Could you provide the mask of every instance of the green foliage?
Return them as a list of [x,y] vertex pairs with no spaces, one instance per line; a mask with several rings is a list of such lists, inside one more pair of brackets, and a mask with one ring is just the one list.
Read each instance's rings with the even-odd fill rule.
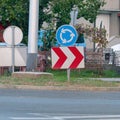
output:
[[[70,11],[71,11],[73,6],[76,5],[77,5],[79,11],[78,16],[79,17],[83,17],[87,19],[93,23],[96,18],[96,16],[100,7],[104,5],[104,0],[67,0],[40,0],[39,9],[39,27],[40,29],[43,22],[43,21],[47,21],[47,22],[51,23],[52,19],[52,18],[56,18],[57,22],[58,22],[57,27],[63,24],[68,24],[70,21]],[[29,0],[1,0],[0,3],[0,16],[2,16],[2,21],[1,19],[2,25],[3,23],[6,28],[9,25],[14,25],[19,26],[22,30],[24,34],[24,43],[27,43],[28,29],[29,11]],[[46,12],[43,10],[47,9],[48,11]],[[51,7],[50,9],[48,8]],[[52,37],[51,40],[53,37],[52,35]]]
[[76,26],[75,24],[76,30],[77,30],[79,34],[85,34],[87,38],[88,37],[91,37],[93,42],[96,43],[97,43],[97,47],[95,48],[105,48],[108,42],[107,40],[106,29],[101,27],[100,28],[96,27],[94,27],[86,26],[86,27],[81,24],[77,24]]
[[112,77],[110,78],[120,77],[120,76],[116,71],[112,70],[104,70],[104,73],[103,73],[105,77]]
[[39,28],[41,28],[41,24],[42,25],[44,21],[49,21],[51,17],[51,15],[44,12],[44,9],[48,9],[48,3],[53,0],[39,0]]
[[[78,8],[78,17],[83,17],[90,21],[90,22],[94,22],[98,13],[98,11],[102,5],[103,7],[104,3],[105,5],[104,0],[88,0],[90,1],[84,0],[58,0],[60,1],[56,0],[51,0],[51,2],[49,2],[48,7],[50,7],[50,9],[46,7],[46,10],[49,12],[45,12],[45,14],[50,16],[48,20],[45,22],[48,22],[48,26],[47,30],[53,29],[52,30],[54,31],[55,30],[54,27],[58,28],[60,26],[64,24],[69,24],[71,19],[70,17],[70,13],[74,5],[75,7],[75,4]],[[47,39],[46,35],[43,39],[44,46],[43,47],[44,49],[49,50],[52,45],[53,47],[53,43],[55,43],[55,38],[52,36],[56,36],[55,35],[55,32],[53,32],[54,34],[48,37]],[[84,39],[82,38],[83,34],[79,34],[80,39],[76,42],[82,41],[80,42],[84,42]],[[57,23],[55,27],[55,22]],[[52,43],[51,46],[50,45],[50,43]],[[52,20],[54,19],[55,21]],[[47,46],[48,44],[49,46]]]
[[70,82],[67,81],[67,70],[54,70],[50,69],[46,72],[52,73],[53,74],[53,78],[52,78],[46,76],[34,79],[32,78],[24,78],[26,77],[20,78],[12,77],[9,75],[0,76],[0,84],[9,85],[13,85],[11,86],[18,85],[25,85],[42,86],[67,86],[71,85],[76,89],[83,86],[84,87],[118,87],[120,86],[120,82],[116,82],[102,81],[98,79],[91,79],[93,78],[108,77],[106,78],[118,77],[116,78],[120,77],[120,75],[115,72],[116,71],[109,70],[105,70],[102,75],[99,75],[99,73],[95,71],[87,70],[71,70]]
[[2,16],[2,21],[1,19],[2,24],[6,27],[10,25],[14,25],[19,26],[22,30],[24,34],[25,37],[27,35],[28,21],[28,11],[29,7],[28,9],[29,1],[27,0],[18,0],[20,1],[16,0],[1,0],[0,7],[0,16]]
[[[6,27],[10,25],[14,25],[18,26],[22,29],[24,36],[24,41],[22,42],[27,43],[28,30],[29,16],[29,0],[1,0],[0,3],[0,15],[2,18],[1,23]],[[51,0],[40,0],[39,11],[39,27],[41,27],[41,25],[45,19],[48,19],[48,16],[47,18],[43,11],[44,7],[46,7],[48,2]]]
[[45,30],[42,37],[43,46],[40,47],[40,50],[43,51],[49,51],[51,48],[52,47],[56,44],[55,35],[55,30],[49,29],[47,30]]
[[78,18],[83,17],[91,22],[94,22],[98,13],[98,11],[102,5],[103,6],[105,4],[104,0],[58,0],[60,1],[56,0],[53,0],[52,9],[52,10],[55,15],[57,14],[58,23],[58,27],[59,26],[63,24],[67,24],[70,23],[70,12],[72,9],[75,4],[78,8]]

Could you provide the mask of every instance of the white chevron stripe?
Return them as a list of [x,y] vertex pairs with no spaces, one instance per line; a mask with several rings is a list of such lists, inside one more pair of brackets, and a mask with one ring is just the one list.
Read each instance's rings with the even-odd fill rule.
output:
[[61,47],[61,49],[65,54],[67,57],[67,59],[62,66],[61,69],[69,68],[69,67],[74,60],[75,58],[74,54],[67,48],[69,47]]
[[[78,68],[84,68],[85,67],[84,62],[84,57],[77,67]],[[79,46],[75,47],[78,49],[80,53],[84,56],[84,51],[83,47],[77,47]]]
[[54,52],[55,51],[51,49],[51,54],[52,52],[51,56],[53,60],[52,61],[52,69],[54,65],[55,65],[59,58],[58,55]]

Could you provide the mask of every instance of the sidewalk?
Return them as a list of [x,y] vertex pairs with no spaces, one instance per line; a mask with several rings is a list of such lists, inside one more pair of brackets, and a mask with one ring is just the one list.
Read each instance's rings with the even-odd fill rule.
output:
[[120,78],[88,78],[91,79],[95,80],[93,79],[98,80],[99,80],[111,82],[120,82]]

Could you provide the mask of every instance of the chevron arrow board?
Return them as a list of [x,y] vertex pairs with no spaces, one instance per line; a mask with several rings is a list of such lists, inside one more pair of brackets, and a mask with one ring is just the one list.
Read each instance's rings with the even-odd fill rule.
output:
[[51,50],[52,64],[52,68],[55,69],[69,69],[67,68],[73,69],[80,68],[84,68],[84,48],[81,46],[71,46],[69,47],[53,47]]

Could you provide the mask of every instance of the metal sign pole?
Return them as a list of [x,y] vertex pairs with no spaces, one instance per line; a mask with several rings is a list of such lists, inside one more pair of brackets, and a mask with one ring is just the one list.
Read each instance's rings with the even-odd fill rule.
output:
[[11,53],[12,54],[8,55],[8,59],[10,57],[11,60],[10,61],[7,65],[8,66],[12,67],[11,68],[11,72],[14,72],[15,63],[17,62],[17,63],[19,62],[15,61],[15,45],[19,44],[22,40],[23,39],[23,35],[22,31],[19,27],[12,25],[13,26],[9,26],[4,30],[3,37],[5,41],[9,46],[10,44]]
[[[76,21],[78,13],[78,9],[76,5],[74,5],[71,12],[70,11],[71,19],[71,24],[73,27],[76,23]],[[70,82],[70,69],[67,69],[67,74],[68,82]]]
[[15,26],[10,27],[12,28],[12,72],[14,72],[15,62]]
[[70,81],[70,69],[67,69],[67,77],[69,83]]

